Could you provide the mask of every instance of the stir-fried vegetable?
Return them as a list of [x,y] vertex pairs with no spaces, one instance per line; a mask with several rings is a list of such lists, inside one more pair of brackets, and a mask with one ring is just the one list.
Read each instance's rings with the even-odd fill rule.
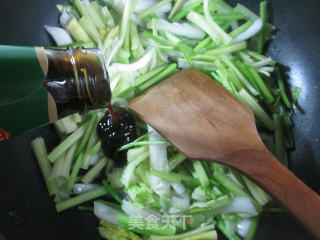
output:
[[[260,17],[239,3],[235,8],[221,0],[98,0],[94,1],[80,0],[70,0],[71,6],[57,6],[61,14],[60,20],[62,28],[45,26],[58,45],[69,44],[73,46],[99,47],[104,55],[113,94],[113,104],[127,108],[127,102],[147,89],[181,69],[192,67],[198,68],[224,87],[252,110],[256,116],[256,122],[261,136],[271,150],[279,160],[286,164],[286,149],[293,146],[290,114],[300,90],[294,87],[291,101],[277,63],[269,57],[262,55],[265,44],[272,36],[273,26],[267,23],[266,2],[260,4]],[[54,124],[63,137],[61,143],[48,154],[42,137],[35,139],[31,144],[39,164],[50,195],[55,195],[56,207],[58,212],[95,199],[93,207],[81,206],[83,210],[93,209],[95,215],[101,220],[99,230],[101,236],[107,239],[148,239],[152,240],[179,239],[217,239],[217,229],[230,239],[252,239],[258,222],[258,216],[271,199],[266,193],[246,177],[230,168],[219,164],[202,162],[187,158],[178,152],[153,129],[137,118],[136,123],[138,138],[134,141],[118,148],[118,152],[127,151],[126,163],[119,166],[117,160],[105,157],[95,129],[97,123],[103,115],[104,110],[92,111],[81,117],[77,114],[68,116]],[[101,200],[106,197],[109,201]]]

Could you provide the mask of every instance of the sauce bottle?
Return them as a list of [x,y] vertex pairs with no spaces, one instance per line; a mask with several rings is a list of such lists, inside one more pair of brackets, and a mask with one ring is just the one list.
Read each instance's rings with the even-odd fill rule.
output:
[[102,53],[97,49],[74,48],[70,47],[66,49],[54,49],[39,47],[29,47],[0,45],[0,131],[6,133],[6,135],[15,136],[54,121],[71,113],[79,112],[82,113],[92,109],[97,109],[106,107],[110,104],[111,98],[111,93],[107,71],[106,71]]

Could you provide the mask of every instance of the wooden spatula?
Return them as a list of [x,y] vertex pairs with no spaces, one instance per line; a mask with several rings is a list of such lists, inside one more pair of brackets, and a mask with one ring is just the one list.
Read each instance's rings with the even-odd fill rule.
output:
[[195,69],[187,69],[176,74],[152,88],[130,102],[129,107],[145,121],[158,131],[180,151],[189,158],[225,164],[239,170],[257,183],[266,190],[286,208],[313,234],[320,240],[320,197],[296,177],[271,154],[264,145],[259,136],[255,124],[255,118],[252,111],[209,77]]

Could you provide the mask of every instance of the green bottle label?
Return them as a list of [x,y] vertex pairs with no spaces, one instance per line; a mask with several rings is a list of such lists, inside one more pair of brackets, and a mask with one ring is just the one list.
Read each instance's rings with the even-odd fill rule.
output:
[[14,46],[0,45],[0,128],[10,133],[10,136],[16,136],[35,128],[43,125],[49,123],[48,106],[48,93],[46,89],[41,86],[45,76],[44,72],[39,60],[39,53],[37,54],[36,48],[32,47]]

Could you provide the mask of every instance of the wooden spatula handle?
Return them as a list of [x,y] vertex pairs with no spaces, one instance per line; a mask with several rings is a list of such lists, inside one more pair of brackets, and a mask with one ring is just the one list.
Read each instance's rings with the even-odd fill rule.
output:
[[298,221],[318,239],[320,239],[320,198],[318,194],[313,191],[278,161],[272,155],[268,150],[262,151],[256,151],[253,150],[240,152],[231,155],[232,161],[232,165],[240,170],[260,185],[272,195],[290,212],[296,217]]

